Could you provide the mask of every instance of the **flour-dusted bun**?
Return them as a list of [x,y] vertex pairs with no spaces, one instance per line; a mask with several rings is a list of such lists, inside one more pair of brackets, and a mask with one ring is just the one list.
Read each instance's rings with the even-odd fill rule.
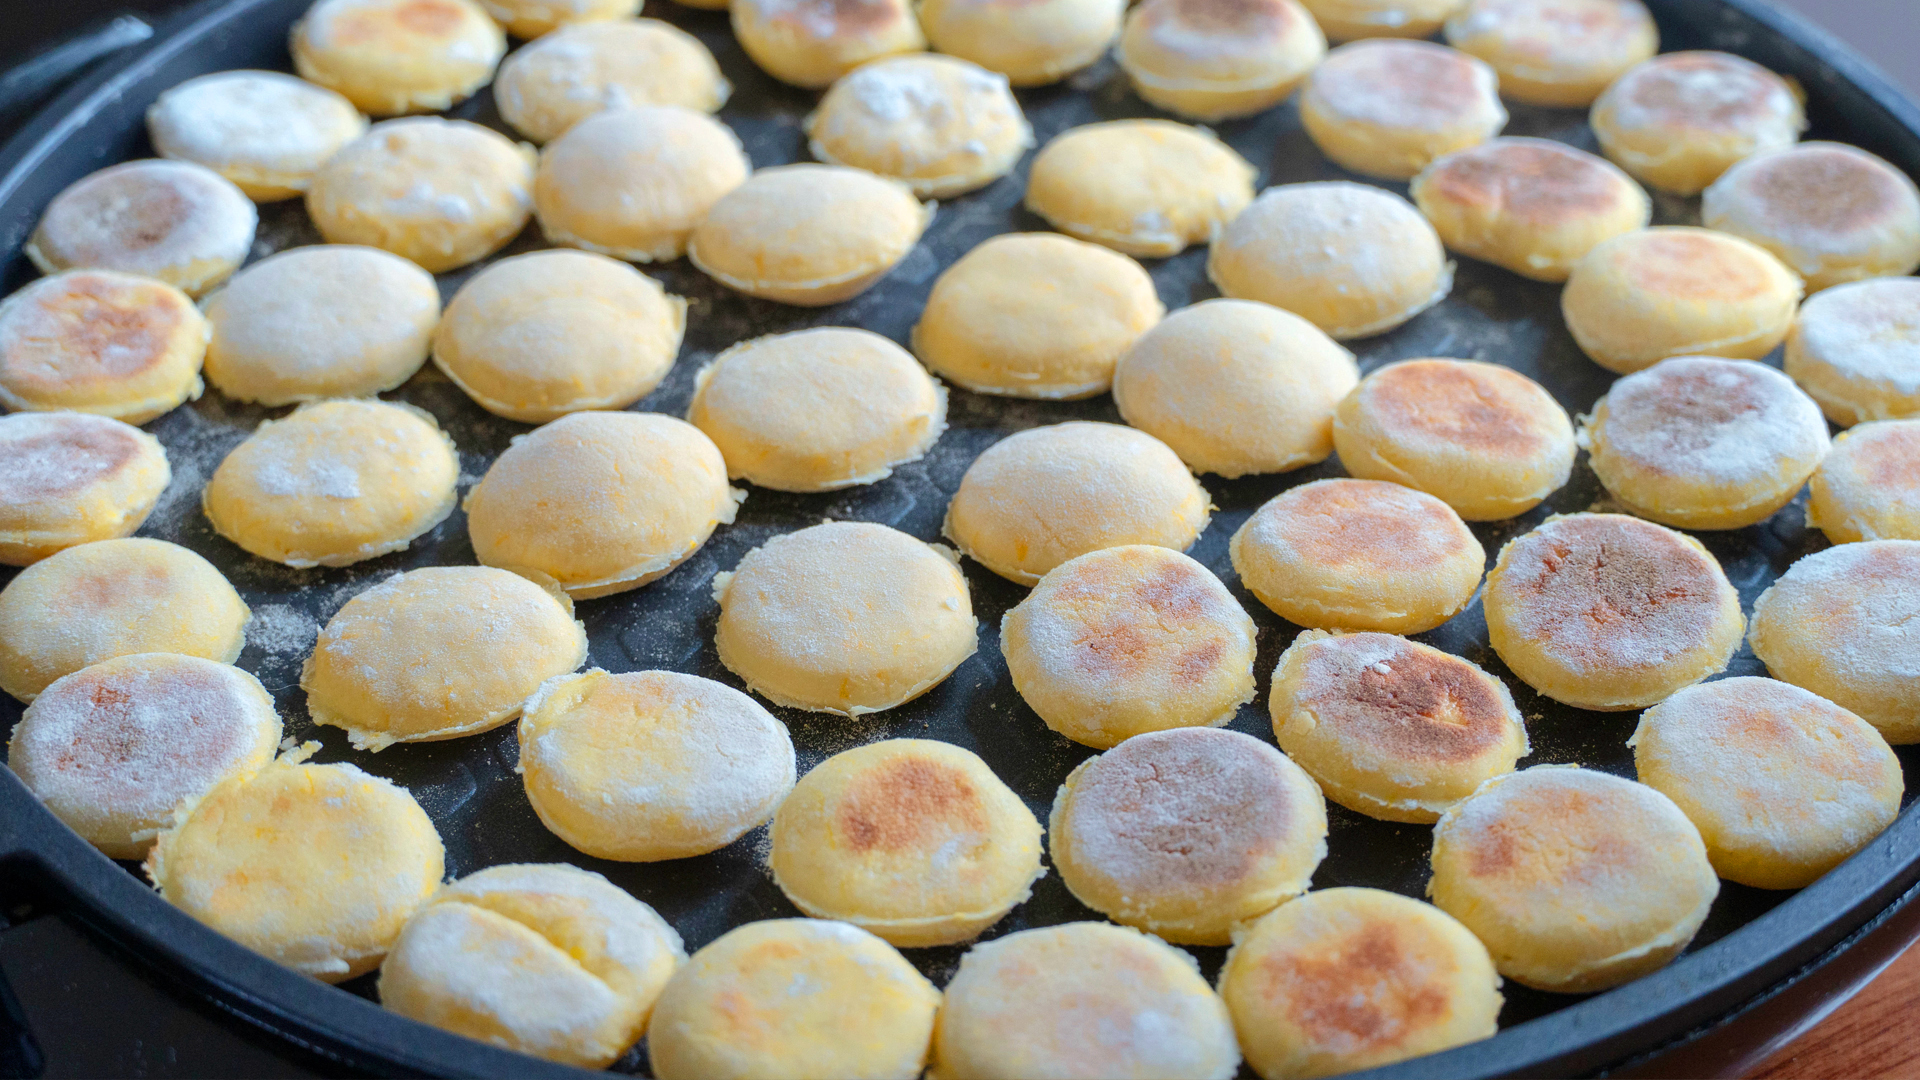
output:
[[1687,51],[1662,54],[1641,62],[1621,75],[1595,101],[1589,118],[1604,154],[1651,187],[1679,195],[1698,194],[1737,162],[1753,155],[1792,146],[1807,125],[1800,97],[1786,80],[1753,62],[1723,52]]

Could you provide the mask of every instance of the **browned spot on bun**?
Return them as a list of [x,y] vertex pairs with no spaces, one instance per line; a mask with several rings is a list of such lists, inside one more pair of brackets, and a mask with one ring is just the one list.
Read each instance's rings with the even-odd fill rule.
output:
[[1642,668],[1661,663],[1677,654],[1700,646],[1722,619],[1722,580],[1709,558],[1660,526],[1619,515],[1579,515],[1550,522],[1516,541],[1510,552],[1502,586],[1512,596],[1520,629],[1569,661],[1608,668]]
[[855,851],[901,851],[915,847],[929,837],[953,831],[983,832],[988,827],[981,799],[973,785],[961,771],[946,764],[914,756],[891,759],[853,779],[837,807],[837,826]]
[[1606,433],[1611,452],[1630,458],[1635,465],[1655,473],[1696,474],[1718,445],[1725,442],[1727,427],[1744,419],[1764,420],[1772,410],[1778,419],[1780,388],[1762,381],[1767,370],[1750,362],[1703,360],[1673,360],[1637,375],[1631,382],[1617,383],[1607,398]]
[[1074,786],[1071,806],[1078,856],[1125,888],[1154,893],[1216,888],[1241,880],[1250,864],[1283,842],[1293,829],[1293,796],[1282,773],[1259,752],[1260,745],[1235,734],[1206,728],[1183,728],[1137,736],[1106,752],[1088,766]]
[[1738,185],[1759,202],[1759,211],[1768,218],[1784,218],[1799,226],[1825,231],[1846,232],[1876,226],[1901,205],[1904,188],[1897,177],[1860,155],[1832,147],[1805,147],[1763,159],[1743,168],[1736,178]]
[[1375,124],[1421,128],[1449,127],[1480,110],[1488,94],[1474,61],[1455,50],[1432,43],[1383,39],[1371,39],[1337,48],[1313,74],[1311,86],[1317,97],[1336,112]]
[[173,338],[185,317],[182,307],[161,284],[131,281],[81,271],[62,278],[57,287],[30,298],[30,306],[16,315],[20,321],[8,336],[8,354],[0,359],[10,384],[29,393],[134,377],[166,359]]
[[774,0],[770,3],[762,0],[763,9],[770,20],[799,25],[811,38],[855,36],[883,29],[903,20],[903,9],[893,0]]
[[1431,173],[1426,182],[1442,200],[1545,225],[1608,212],[1620,204],[1628,189],[1608,167],[1567,148],[1522,141],[1497,141],[1450,156]]
[[27,438],[0,443],[0,504],[14,504],[52,499],[76,492],[122,469],[140,452],[140,444],[130,432],[109,424],[91,422],[76,417],[57,423],[56,430],[42,432]]
[[[1075,667],[1097,677],[1119,679],[1152,665],[1164,654],[1166,633],[1147,630],[1195,624],[1220,612],[1216,586],[1204,570],[1181,560],[1165,560],[1146,573],[1135,576],[1137,567],[1147,556],[1137,553],[1120,553],[1114,557],[1082,563],[1075,574],[1061,583],[1055,598],[1084,627],[1074,643]],[[1174,666],[1176,676],[1199,680],[1207,676],[1206,666],[1216,663],[1224,648],[1219,638],[1213,637],[1190,648]]]
[[447,0],[408,0],[395,11],[394,20],[405,29],[422,35],[437,37],[447,35],[460,27],[464,20],[463,9]]
[[105,674],[83,671],[42,699],[41,711],[76,733],[75,741],[61,748],[53,760],[60,771],[103,783],[102,796],[140,797],[144,784],[221,770],[235,755],[248,721],[225,682],[196,667],[175,667],[138,675],[131,679],[121,672]]
[[1204,35],[1270,41],[1292,32],[1296,18],[1292,9],[1282,0],[1148,0],[1140,16],[1154,27],[1165,25]]
[[1770,290],[1774,281],[1764,271],[1764,263],[1730,238],[1701,231],[1679,230],[1655,230],[1633,235],[1630,245],[1620,248],[1623,269],[1639,289],[1658,296],[1700,301],[1743,301]]
[[1498,816],[1452,834],[1465,850],[1468,872],[1473,876],[1582,885],[1604,885],[1606,878],[1642,861],[1639,847],[1647,839],[1630,833],[1636,822],[1645,823],[1644,808],[1624,798],[1620,792],[1563,784],[1543,784],[1516,791],[1496,791],[1491,797],[1499,799]]
[[1284,518],[1284,539],[1301,560],[1320,567],[1359,567],[1398,571],[1428,567],[1465,549],[1472,539],[1444,504],[1397,485],[1381,481],[1339,479],[1292,488],[1259,512]]
[[1751,63],[1723,54],[1707,52],[1681,52],[1662,55],[1623,77],[1616,85],[1626,104],[1654,114],[1656,124],[1697,129],[1734,128],[1770,114],[1779,85],[1768,72]]
[[1859,445],[1846,447],[1857,457],[1857,468],[1871,486],[1888,492],[1911,493],[1920,489],[1920,425],[1904,424],[1871,433],[1869,437],[1856,436],[1848,441]]
[[1282,951],[1266,957],[1262,966],[1265,985],[1263,997],[1280,1005],[1279,1012],[1293,1021],[1310,1044],[1340,1047],[1350,1053],[1392,1047],[1448,1013],[1449,998],[1444,986],[1449,970],[1434,966],[1433,958],[1418,955],[1402,940],[1399,926],[1377,917],[1334,939],[1315,943],[1311,950]]
[[1506,738],[1510,718],[1507,705],[1483,674],[1459,657],[1420,648],[1402,638],[1380,633],[1359,633],[1315,641],[1301,682],[1301,701],[1324,725],[1336,728],[1346,737],[1374,745],[1395,758],[1447,762],[1467,761]]
[[1533,386],[1522,376],[1494,366],[1431,359],[1399,362],[1368,377],[1365,403],[1389,431],[1414,432],[1487,456],[1527,458],[1543,449],[1547,441],[1534,423],[1533,410],[1525,403]]

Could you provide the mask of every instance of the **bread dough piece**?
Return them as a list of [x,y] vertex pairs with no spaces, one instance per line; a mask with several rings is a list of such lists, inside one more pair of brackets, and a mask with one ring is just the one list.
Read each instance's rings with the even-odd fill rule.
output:
[[668,984],[657,1003],[648,1032],[649,1065],[662,1080],[798,1080],[822,1076],[914,1080],[925,1066],[941,995],[903,956],[881,939],[846,923],[806,919],[756,921],[733,929],[695,953]]
[[1741,528],[1764,520],[1793,500],[1829,450],[1826,423],[1817,405],[1780,371],[1753,362],[1678,356],[1616,381],[1583,422],[1580,441],[1590,452],[1590,465],[1607,490],[1634,514],[1675,527],[1697,530]]
[[368,123],[350,101],[335,92],[280,72],[242,70],[216,73],[191,79],[163,92],[145,114],[152,145],[161,157],[200,164],[220,174],[258,203],[290,199],[304,192],[320,166],[344,145],[363,134]]
[[172,478],[168,459],[158,440],[137,428],[109,418],[70,412],[16,413],[0,419],[0,564],[25,566],[77,544],[129,536],[142,525]]
[[1326,39],[1311,16],[1293,0],[1148,0],[1131,11],[1119,44],[1119,60],[1137,94],[1145,101],[1174,113],[1203,121],[1216,121],[1260,112],[1285,100],[1326,54]]
[[954,263],[936,280],[910,341],[916,354],[934,373],[971,391],[1009,396],[1065,400],[1094,396],[1109,389],[1115,365],[1128,346],[1166,313],[1150,276],[1136,261],[1100,246],[1051,233],[1016,233],[990,237]]
[[884,56],[923,50],[927,45],[915,16],[906,0],[736,0],[728,5],[734,35],[751,60],[774,78],[804,88],[823,88],[865,62]]
[[923,0],[916,12],[933,49],[959,57],[1006,76],[1014,87],[1032,87],[1054,83],[1101,60],[1119,32],[1128,0]]
[[1208,239],[1218,227],[1233,219],[1253,198],[1254,167],[1205,129],[1160,120],[1120,120],[1075,127],[1049,141],[1031,163],[1025,206],[1061,232],[1138,257],[1167,257]]
[[749,696],[713,680],[665,671],[614,674],[595,668],[581,674],[556,677],[535,693],[519,723],[520,766],[528,799],[549,829],[576,849],[596,858],[640,862],[685,858],[719,850],[768,820],[795,782],[795,754],[787,729]]
[[1447,812],[1436,827],[1429,892],[1436,906],[1463,922],[1487,947],[1500,974],[1533,989],[1582,994],[1610,988],[1659,969],[1686,948],[1706,916],[1720,888],[1698,830],[1671,800],[1652,788],[1611,775],[1568,766],[1539,766],[1490,780],[1472,796]]
[[1702,199],[1702,221],[1707,227],[1749,239],[1774,254],[1804,278],[1810,293],[1858,279],[1905,276],[1920,268],[1920,192],[1913,180],[1879,157],[1845,144],[1815,141],[1756,155],[1734,165],[1707,189]]
[[1033,140],[1032,132],[1004,77],[959,58],[925,54],[884,58],[867,63],[835,82],[804,122],[811,154],[822,162],[862,169],[902,181],[920,198],[947,198],[982,187],[1009,173]]
[[1800,686],[1862,717],[1894,745],[1920,742],[1920,540],[1877,540],[1836,546],[1800,559],[1755,601],[1750,639],[1753,651],[1775,678]]
[[272,407],[342,397],[367,397],[400,387],[425,363],[440,314],[440,297],[433,276],[409,261],[375,248],[343,245],[315,245],[291,249],[252,264],[203,303],[210,329],[205,366],[205,377],[227,397]]
[[1453,267],[1434,228],[1402,197],[1373,187],[1337,181],[1284,185],[1268,189],[1220,231],[1209,253],[1208,275],[1225,296],[1268,304],[1304,317],[1336,340],[1367,337],[1396,328],[1445,298],[1453,287]]
[[1171,449],[1147,433],[1119,425],[1077,421],[1024,430],[993,445],[970,465],[948,507],[942,531],[961,551],[995,573],[1027,586],[1069,559],[1093,551],[1129,544],[1151,544],[1185,552],[1206,528],[1213,507],[1207,494]]
[[1145,733],[1085,761],[1070,773],[1056,795],[1049,824],[1051,859],[1075,898],[1116,921],[1179,944],[1224,945],[1248,923],[1304,892],[1327,851],[1326,803],[1311,777],[1283,754],[1255,738],[1238,732],[1199,728]]
[[1029,897],[1032,884],[1041,877],[1041,826],[1024,804],[974,753],[944,742],[920,739],[885,739],[834,755],[803,776],[772,819],[769,865],[777,886],[801,911],[813,917],[843,919],[901,947],[948,945],[971,940]]
[[1795,686],[1765,678],[1736,677],[1687,688],[1644,714],[1630,741],[1640,780],[1671,798],[1700,830],[1715,871],[1723,878],[1757,888],[1794,889],[1808,885],[1865,846],[1898,816],[1903,786],[1901,764],[1879,733],[1853,713]]
[[1087,1076],[1195,1080],[1225,1080],[1236,1075],[1240,1058],[1228,1012],[1188,954],[1144,934],[1096,922],[1076,922],[1022,931],[972,948],[964,955],[943,999],[931,1073],[945,1080],[983,1080],[1003,1077],[1058,1078]]
[[576,670],[587,657],[587,638],[565,594],[506,571],[487,567],[451,566],[421,568],[393,576],[351,598],[326,624],[304,666],[300,683],[314,722],[344,729],[355,748],[377,752],[397,742],[437,741],[490,730],[519,717],[523,703],[546,679]]
[[667,293],[656,280],[610,258],[592,253],[548,250],[503,259],[468,279],[450,301],[433,339],[434,364],[488,412],[525,423],[546,423],[572,412],[625,408],[651,392],[667,374],[679,351],[686,323],[686,300]]
[[1531,752],[1527,732],[1509,691],[1501,681],[1468,660],[1401,637],[1371,632],[1337,634],[1311,629],[1300,634],[1281,657],[1273,678],[1270,707],[1275,737],[1282,750],[1316,779],[1331,801],[1379,820],[1431,823],[1490,778],[1513,771],[1516,761]]
[[376,969],[413,911],[437,890],[444,873],[444,848],[431,820],[407,790],[346,763],[319,765],[302,763],[320,744],[311,742],[256,771],[227,780],[188,808],[175,826],[161,833],[143,868],[163,897],[195,919],[236,942],[298,972],[333,984]]
[[1530,510],[1568,482],[1577,449],[1572,421],[1544,387],[1516,371],[1492,363],[1446,359],[1421,359],[1397,362],[1374,371],[1339,404],[1334,417],[1333,438],[1342,463],[1354,477],[1392,481],[1435,495],[1468,521],[1506,520]]
[[670,104],[609,110],[575,124],[543,152],[534,182],[535,211],[548,241],[640,263],[669,261],[683,256],[692,231],[719,199],[746,181],[752,167],[737,137],[724,125],[702,113]]
[[1741,159],[1792,146],[1807,126],[1800,97],[1785,79],[1748,60],[1723,52],[1687,51],[1659,55],[1636,65],[1612,82],[1594,103],[1589,119],[1603,153],[1647,185],[1678,195],[1697,195]]
[[455,506],[460,464],[455,447],[430,414],[407,405],[372,400],[325,402],[303,406],[282,420],[265,422],[221,461],[203,492],[203,510],[216,531],[253,555],[298,568],[345,566],[401,550],[445,520]]
[[535,157],[531,148],[515,144],[490,129],[466,121],[421,117],[379,123],[330,159],[315,176],[306,196],[306,208],[319,232],[329,243],[366,245],[391,251],[437,274],[467,265],[499,251],[521,231],[531,216]]
[[1331,430],[1334,407],[1360,380],[1354,356],[1304,318],[1258,303],[1222,298],[1184,308],[1143,334],[1123,356],[1116,368],[1112,393],[1122,417],[1130,424],[1166,442],[1192,470],[1233,478],[1249,474],[1284,472],[1322,461],[1333,453]]
[[481,5],[510,35],[526,40],[535,39],[573,25],[629,19],[638,14],[642,6],[641,0],[480,0]]
[[1691,227],[1657,227],[1620,235],[1595,247],[1573,266],[1561,299],[1562,314],[1576,342],[1592,360],[1611,371],[1626,375],[1673,356],[1699,355],[1758,360],[1785,340],[1803,290],[1799,277],[1759,246],[1728,234]]
[[692,233],[687,254],[696,267],[722,284],[747,295],[802,306],[822,306],[853,298],[874,285],[911,251],[934,216],[933,204],[922,206],[904,184],[855,169],[813,164],[799,164],[757,170],[745,183],[717,202]]
[[551,142],[579,122],[604,110],[649,105],[674,105],[706,113],[717,112],[733,91],[711,53],[698,39],[673,25],[656,19],[619,19],[568,25],[514,52],[502,63],[492,91],[502,118],[523,136],[536,143]]
[[18,572],[0,593],[0,689],[29,704],[57,678],[118,656],[154,652],[177,653],[232,664],[242,649],[251,611],[219,571],[198,554],[168,542],[143,537],[96,541],[65,549]]
[[1407,180],[1445,154],[1483,143],[1499,133],[1509,118],[1497,94],[1498,77],[1485,62],[1460,51],[1425,41],[1374,40],[1353,43],[1333,50],[1307,79],[1299,100],[1301,122],[1314,144],[1334,163],[1354,172],[1391,180]]
[[1499,978],[1485,946],[1453,917],[1423,902],[1378,889],[1342,887],[1319,890],[1284,906],[1254,925],[1228,954],[1219,990],[1231,1013],[1249,1066],[1267,1080],[1322,1077],[1399,1062],[1494,1036],[1503,1002]]
[[1608,87],[1629,68],[1656,55],[1660,35],[1651,14],[1640,0],[1472,0],[1449,17],[1444,31],[1447,43],[1488,63],[1498,74],[1500,92],[1504,97],[1533,105],[1586,108]]
[[144,858],[159,830],[172,824],[175,807],[200,797],[228,777],[256,770],[271,761],[283,729],[272,699],[253,675],[229,665],[178,654],[148,653],[115,657],[57,679],[29,706],[13,730],[6,764],[53,814],[112,859]]
[[201,370],[209,333],[207,322],[186,294],[161,281],[109,271],[76,269],[38,280],[0,301],[0,402],[10,411],[79,411],[140,425],[202,394]]
[[1441,157],[1413,179],[1411,197],[1451,250],[1486,261],[1537,281],[1565,281],[1573,265],[1600,242],[1647,227],[1651,217],[1651,199],[1628,175],[1606,160],[1550,139],[1504,137]]
[[1301,0],[1331,41],[1342,42],[1365,38],[1427,38],[1440,30],[1445,20],[1461,6],[1464,0]]
[[211,168],[185,161],[151,159],[128,162],[95,172],[65,188],[51,202],[22,250],[42,273],[52,275],[72,268],[111,271],[162,281],[196,297],[227,279],[249,255],[257,223],[257,209],[239,188]]
[[825,327],[752,339],[725,350],[698,374],[688,419],[714,440],[726,460],[728,475],[779,491],[816,492],[878,482],[898,466],[921,459],[946,429],[947,393],[908,353],[890,340],[865,330]]
[[1818,403],[1829,420],[1842,427],[1869,421],[1920,416],[1920,281],[1904,278],[1888,278],[1841,285],[1809,298],[1798,312],[1786,342],[1784,370]]
[[551,578],[574,599],[594,598],[639,587],[667,574],[701,547],[719,524],[732,522],[744,493],[727,486],[724,461],[712,442],[689,424],[660,414],[592,411],[570,415],[515,439],[468,495],[465,507],[476,556],[481,563]]
[[1057,566],[1002,619],[1001,645],[1015,689],[1051,729],[1079,743],[1105,749],[1140,733],[1173,728],[1222,726],[1254,697],[1255,624],[1208,568],[1179,552],[1151,545],[1128,545],[1089,552]]
[[914,699],[941,682],[977,650],[977,628],[966,582],[952,553],[884,525],[855,522],[830,522],[775,537],[746,554],[733,572],[715,576],[714,596],[721,609],[714,637],[720,661],[754,692],[778,705],[851,717],[887,710]]
[[363,112],[379,117],[450,109],[488,83],[507,46],[501,29],[480,5],[470,0],[318,0],[292,29],[290,47],[295,69],[301,77],[342,94]]
[[1888,539],[1920,540],[1920,420],[1875,422],[1841,433],[1811,478],[1809,502],[1806,511],[1807,525],[1821,529],[1832,544]]
[[656,998],[686,955],[679,935],[651,908],[597,874],[562,864],[514,864],[489,867],[442,888],[413,914],[380,967],[380,1002],[392,1012],[496,1046],[586,1068],[605,1068],[643,1035]]
[[1678,690],[1724,670],[1739,643],[1744,626],[1739,597],[1714,557],[1693,537],[1622,514],[1557,515],[1503,547],[1487,580],[1483,601],[1491,646],[1517,677],[1547,697],[1575,707],[1597,711],[1626,711],[1658,703]]
[[1393,482],[1332,478],[1296,486],[1262,505],[1233,536],[1228,552],[1242,584],[1273,612],[1300,626],[1409,634],[1434,629],[1465,608],[1477,592],[1487,553],[1457,513],[1436,497]]

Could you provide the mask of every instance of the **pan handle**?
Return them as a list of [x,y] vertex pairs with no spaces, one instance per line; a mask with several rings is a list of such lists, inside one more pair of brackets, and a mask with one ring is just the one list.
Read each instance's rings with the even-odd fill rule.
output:
[[148,40],[154,33],[153,26],[134,14],[121,14],[104,23],[83,31],[0,74],[0,115],[21,111],[39,102],[83,70],[104,57]]

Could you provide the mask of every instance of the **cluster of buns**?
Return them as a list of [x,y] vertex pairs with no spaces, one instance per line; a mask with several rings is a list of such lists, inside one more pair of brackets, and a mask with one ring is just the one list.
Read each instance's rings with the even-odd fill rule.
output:
[[[604,1067],[645,1036],[656,1076],[1027,1076],[1314,1077],[1401,1060],[1494,1035],[1504,978],[1547,991],[1593,992],[1656,970],[1688,947],[1725,880],[1797,889],[1868,845],[1897,814],[1904,782],[1890,747],[1920,736],[1920,281],[1920,188],[1865,150],[1811,141],[1792,85],[1727,53],[1665,53],[1639,0],[1113,0],[731,0],[739,46],[774,79],[825,92],[799,127],[815,162],[758,168],[719,113],[732,88],[701,42],[626,0],[318,0],[291,33],[296,71],[209,74],[163,93],[147,117],[158,158],[104,168],[56,197],[24,251],[47,274],[0,304],[0,561],[24,567],[0,593],[0,688],[27,704],[7,761],[50,810],[198,920],[299,972],[335,982],[378,970],[382,1003],[420,1021],[556,1061]],[[635,863],[702,857],[766,827],[768,874],[801,916],[742,924],[690,954],[673,925],[603,877],[562,864],[493,866],[451,882],[436,825],[405,789],[286,739],[271,695],[240,667],[249,605],[205,557],[137,532],[173,478],[161,442],[136,427],[205,392],[288,411],[235,444],[198,494],[211,531],[250,555],[294,568],[338,568],[400,552],[463,509],[475,565],[420,567],[369,583],[329,617],[299,675],[308,715],[365,752],[516,726],[524,795],[545,827],[586,857]],[[1007,178],[1036,142],[1013,89],[1062,81],[1114,48],[1139,98],[1187,121],[1250,116],[1295,96],[1306,133],[1334,165],[1410,192],[1345,179],[1254,190],[1258,170],[1204,127],[1163,119],[1087,123],[1051,138],[1030,159],[1023,204],[1056,231],[993,236],[938,273],[907,346],[834,325],[738,341],[699,370],[686,419],[632,410],[674,367],[690,310],[636,265],[682,259],[742,295],[803,307],[851,300],[901,265],[946,200]],[[957,478],[937,542],[881,524],[833,520],[769,537],[712,578],[714,650],[737,686],[678,672],[587,669],[590,641],[574,605],[649,585],[692,559],[756,488],[810,494],[872,484],[925,457],[948,429],[949,389],[1048,402],[1110,394],[1121,423],[1041,423],[990,445]],[[1028,590],[999,623],[998,649],[1030,723],[1092,749],[1052,792],[1016,791],[978,753],[935,739],[871,740],[799,772],[791,710],[857,719],[933,693],[979,650],[969,563]],[[1555,284],[1572,339],[1619,380],[1579,418],[1532,379],[1490,360],[1411,358],[1366,370],[1342,342],[1392,332],[1450,295],[1452,252]],[[1218,509],[1198,478],[1283,474],[1337,457],[1347,476],[1287,486],[1241,522],[1224,547],[1244,593],[1297,630],[1265,683],[1273,742],[1224,728],[1259,698],[1258,625],[1228,580],[1188,555]],[[1431,904],[1374,889],[1310,887],[1329,846],[1329,802],[1361,816],[1433,826]],[[1505,668],[1528,691],[1581,710],[1645,710],[1631,741],[1639,780],[1538,763]],[[1750,609],[1696,532],[1763,523],[1811,487],[1806,520],[1838,545],[1800,559]],[[484,411],[527,426],[472,484],[435,416],[380,398],[431,362]],[[1045,861],[1098,921],[1032,928],[968,948],[943,992],[898,950],[969,944],[1029,898]],[[1587,109],[1604,157],[1546,139],[1503,137],[1508,102]],[[1201,244],[1219,297],[1169,311],[1143,263]],[[258,203],[298,197],[325,241],[251,262]],[[1495,670],[1415,641],[1480,603]],[[1569,484],[1583,448],[1608,505],[1520,522]],[[442,301],[436,275],[488,260],[533,221],[554,247],[487,263]],[[502,119],[529,142],[437,115],[490,84]],[[1701,227],[1655,226],[1645,187],[1701,198]],[[1774,677],[1718,679],[1744,639]],[[1180,946],[1232,946],[1214,987]]]

